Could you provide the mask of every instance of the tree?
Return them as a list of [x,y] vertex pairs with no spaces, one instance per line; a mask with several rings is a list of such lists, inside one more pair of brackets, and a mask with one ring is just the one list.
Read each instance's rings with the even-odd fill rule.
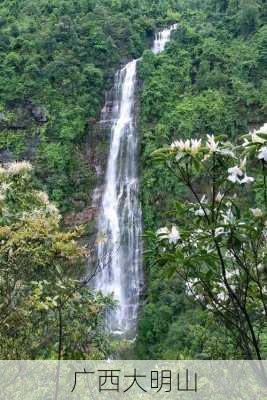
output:
[[112,305],[111,299],[95,293],[87,286],[93,274],[86,277],[84,267],[86,249],[81,247],[76,243],[82,232],[79,228],[67,232],[60,228],[60,215],[57,208],[50,202],[46,193],[37,191],[35,187],[31,165],[27,162],[11,163],[6,167],[0,169],[0,239],[1,243],[0,254],[0,307],[1,311],[0,348],[1,358],[59,358],[76,358],[103,357],[108,348],[104,333],[103,325],[105,310]]
[[248,35],[256,31],[258,23],[259,17],[259,6],[256,1],[252,0],[242,0],[240,1],[239,22],[240,30],[243,35]]
[[[220,137],[209,136],[205,144],[196,139],[174,141],[171,147],[154,151],[154,157],[159,160],[164,160],[167,166],[180,182],[186,186],[190,193],[190,200],[177,204],[172,228],[165,227],[158,230],[156,234],[158,246],[158,262],[168,268],[169,273],[177,274],[184,280],[187,294],[191,296],[228,329],[244,357],[251,359],[256,358],[260,360],[265,356],[267,326],[266,322],[267,310],[266,304],[267,286],[266,272],[267,250],[266,244],[267,188],[266,182],[267,162],[267,133],[253,133],[245,138],[243,146],[234,146]],[[250,170],[254,177],[248,175]]]

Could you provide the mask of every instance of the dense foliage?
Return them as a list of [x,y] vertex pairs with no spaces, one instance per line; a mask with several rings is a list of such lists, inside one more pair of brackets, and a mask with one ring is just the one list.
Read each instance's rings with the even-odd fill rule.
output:
[[[94,166],[89,162],[85,148],[86,139],[94,128],[104,101],[105,93],[113,84],[114,73],[128,58],[139,57],[152,39],[155,23],[163,18],[172,22],[174,17],[168,11],[171,1],[129,0],[2,0],[0,10],[0,163],[7,165],[1,171],[1,194],[0,305],[1,311],[0,358],[61,358],[104,357],[108,348],[103,334],[102,317],[109,300],[95,295],[80,280],[83,273],[84,255],[74,242],[79,236],[77,232],[65,232],[62,228],[57,209],[50,205],[47,195],[41,194],[42,199],[38,201],[40,189],[47,192],[50,198],[63,212],[71,208],[83,208],[90,201],[95,179]],[[28,159],[34,166],[33,172],[25,174],[14,161]],[[18,173],[12,175],[9,168],[18,168]]]
[[[160,163],[151,159],[151,153],[175,140],[195,137],[202,138],[207,134],[226,135],[231,142],[235,142],[239,136],[266,121],[267,114],[266,45],[267,34],[266,25],[266,4],[262,1],[230,1],[208,0],[200,3],[195,2],[181,10],[178,28],[173,34],[173,39],[164,53],[156,56],[149,51],[145,52],[140,68],[140,75],[143,81],[143,86],[141,94],[140,121],[142,132],[142,199],[145,230],[155,231],[168,223],[177,222],[177,215],[170,212],[176,209],[177,201],[193,200],[179,179]],[[149,235],[145,241],[147,288],[143,313],[139,325],[139,336],[137,342],[137,352],[139,357],[178,358],[183,357],[234,358],[244,356],[244,352],[235,346],[235,337],[225,331],[225,325],[221,321],[215,322],[213,317],[202,307],[184,296],[185,288],[178,276],[168,275],[168,269],[162,267],[155,255],[157,251],[154,242]],[[200,197],[208,190],[210,183],[207,179],[194,179],[193,187]],[[185,229],[189,229],[191,221],[188,217],[183,220]]]
[[83,156],[83,144],[85,136],[98,119],[100,110],[104,100],[105,90],[111,87],[115,70],[127,59],[140,56],[152,38],[155,21],[165,16],[170,2],[166,1],[130,0],[125,1],[113,0],[41,0],[37,2],[33,0],[9,0],[1,2],[0,15],[0,54],[1,58],[0,75],[0,161],[12,161],[23,158],[32,159],[36,166],[38,176],[53,200],[65,209],[73,206],[72,198],[85,201],[89,198],[85,195],[94,183],[94,172],[92,166],[88,166]]
[[[85,143],[88,132],[92,131],[99,116],[106,90],[112,86],[114,73],[121,63],[132,57],[139,57],[152,40],[154,27],[159,23],[172,23],[175,19],[176,1],[166,0],[157,1],[143,0],[40,0],[2,0],[0,10],[0,162],[6,165],[1,171],[1,352],[1,358],[102,357],[107,348],[100,328],[104,309],[109,300],[97,297],[80,282],[84,255],[73,241],[79,237],[76,232],[66,232],[62,230],[57,209],[49,203],[48,198],[41,190],[48,192],[50,199],[64,211],[88,203],[94,184],[94,167],[86,160]],[[27,172],[28,164],[14,164],[15,160],[30,159],[35,169]],[[10,168],[19,170],[14,174],[10,172]]]
[[[266,161],[263,141],[248,147],[248,166],[255,181],[247,188],[242,188],[250,176],[245,174],[244,148],[237,147],[239,137],[267,120],[267,53],[266,2],[262,0],[38,0],[2,0],[0,10],[0,164],[0,233],[0,358],[101,358],[106,356],[110,349],[102,324],[106,308],[112,306],[111,300],[89,290],[84,273],[86,250],[77,243],[82,233],[80,229],[66,230],[60,220],[60,213],[89,204],[95,181],[94,167],[87,158],[86,144],[96,127],[106,90],[111,88],[115,71],[130,58],[143,57],[139,64],[140,89],[141,181],[145,237],[145,264],[146,286],[134,356],[141,358],[244,358],[266,356],[266,333],[263,310],[266,306],[264,277],[266,261],[265,223],[266,211]],[[178,27],[165,51],[155,56],[149,49],[155,30],[178,21]],[[218,135],[218,146],[227,148],[229,154],[216,154],[206,159],[208,146],[203,144],[207,135]],[[202,140],[201,145],[196,142],[178,142],[195,137]],[[260,171],[258,158],[261,153],[262,167]],[[155,159],[151,154],[162,148]]]
[[0,307],[1,311],[0,322],[0,359],[18,359],[63,358],[68,359],[98,357],[103,357],[108,349],[103,332],[103,321],[105,309],[111,304],[111,300],[93,292],[86,284],[88,278],[81,279],[87,250],[77,245],[77,239],[81,234],[80,230],[64,231],[59,228],[60,215],[56,207],[50,202],[46,193],[36,190],[32,175],[32,166],[27,162],[11,163],[5,168],[0,168]]

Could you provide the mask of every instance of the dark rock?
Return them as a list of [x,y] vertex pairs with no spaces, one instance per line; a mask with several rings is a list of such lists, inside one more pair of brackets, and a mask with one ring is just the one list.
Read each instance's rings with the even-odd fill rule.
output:
[[10,124],[8,125],[4,125],[0,126],[1,129],[11,130],[13,131],[20,130],[24,130],[28,127],[26,125],[22,124]]
[[13,161],[14,157],[11,151],[9,150],[0,150],[0,163],[8,163]]
[[97,210],[96,209],[92,207],[87,207],[89,208],[86,208],[82,211],[77,213],[73,212],[67,213],[64,218],[65,225],[70,226],[74,226],[87,223],[91,221],[95,218]]
[[92,117],[88,119],[88,124],[91,125],[95,125],[97,122],[96,118],[95,118]]
[[26,109],[30,112],[33,117],[38,123],[43,124],[48,122],[48,119],[46,115],[45,116],[45,112],[41,107],[34,105],[32,101],[30,100],[28,100],[25,105]]
[[85,202],[81,200],[79,200],[73,199],[72,202],[73,204],[76,208],[81,210],[85,208]]
[[37,148],[40,144],[41,142],[41,140],[39,136],[35,136],[33,137],[28,137],[26,140],[26,149],[24,153],[23,154],[23,158],[32,161],[36,158],[36,154]]

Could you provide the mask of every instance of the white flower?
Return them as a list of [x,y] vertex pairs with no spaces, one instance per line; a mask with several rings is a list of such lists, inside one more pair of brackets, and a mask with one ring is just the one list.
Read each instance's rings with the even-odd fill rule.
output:
[[168,237],[170,245],[171,243],[175,244],[179,241],[181,237],[179,232],[177,228],[174,226],[173,226],[170,232]]
[[228,250],[225,252],[225,256],[232,260],[236,259],[235,258],[233,253],[229,250]]
[[178,229],[174,225],[170,231],[167,227],[161,228],[156,231],[156,235],[161,239],[168,239],[170,244],[175,244],[179,241],[181,237]]
[[192,292],[192,288],[193,286],[191,282],[186,282],[186,293],[190,295],[192,295],[191,290]]
[[1,185],[0,191],[1,190],[2,192],[6,192],[9,188],[10,190],[11,184],[12,183],[7,184],[9,183],[3,182]]
[[184,143],[184,149],[185,151],[189,151],[191,147],[190,142],[190,141],[188,138]]
[[207,135],[208,141],[206,143],[207,148],[212,152],[216,152],[217,151],[219,146],[219,142],[216,142],[215,139],[214,135]]
[[217,237],[224,234],[225,232],[224,228],[222,227],[218,227],[220,228],[216,228],[215,231],[215,237]]
[[[211,214],[210,213],[210,210],[206,208],[202,207],[201,207],[195,211],[195,215],[198,216],[202,216],[200,217],[207,215]],[[205,194],[204,194],[201,199],[200,202],[202,204],[207,204],[208,202],[208,200]]]
[[228,156],[233,158],[237,158],[236,157],[234,153],[231,149],[227,148],[222,149],[220,150],[220,154],[225,155],[223,156]]
[[223,221],[225,225],[234,223],[235,222],[235,218],[231,209],[228,209],[225,214],[223,214],[224,219]]
[[256,132],[256,133],[267,134],[267,123],[266,123],[258,129],[253,132],[257,131]]
[[47,203],[46,209],[49,213],[49,214],[57,216],[59,215],[59,211],[57,207],[54,204],[50,203],[48,205]]
[[263,213],[261,209],[257,208],[253,209],[251,208],[250,210],[253,215],[255,218],[259,218],[263,216]]
[[201,204],[207,204],[208,201],[206,195],[204,194],[201,199],[201,201],[200,199]]
[[200,138],[200,140],[192,139],[191,142],[191,152],[192,156],[194,156],[198,153],[201,148],[201,142],[202,142]]
[[189,279],[186,283],[186,292],[188,295],[192,295],[193,289],[195,285],[199,282],[197,278],[192,278],[194,279]]
[[195,295],[195,298],[201,301],[204,301],[205,300],[205,296],[202,294],[199,294]]
[[212,245],[208,245],[206,248],[207,255],[208,254],[212,254],[214,251],[215,250],[213,246]]
[[219,203],[223,200],[224,195],[219,191],[215,199],[216,202]]
[[231,168],[228,169],[228,171],[229,175],[227,179],[232,182],[242,184],[255,182],[253,177],[249,177],[245,174],[244,173],[242,169],[244,169],[246,164],[246,159],[245,159],[241,161],[240,168],[239,166],[235,166]]
[[263,263],[259,263],[258,265],[257,263],[257,269],[261,272],[263,272],[265,269],[265,265]]
[[35,220],[43,216],[44,216],[44,210],[42,209],[38,209],[34,208],[29,212],[23,212],[21,215],[20,220],[23,221],[28,221],[29,219],[31,220]]
[[169,233],[169,229],[166,227],[162,228],[161,228],[156,231],[156,234],[157,236],[163,238],[161,239],[165,238],[168,238]]
[[35,192],[35,194],[38,199],[39,200],[43,203],[47,205],[49,204],[49,199],[47,193],[40,191],[39,192]]
[[228,171],[229,175],[227,179],[232,182],[234,183],[239,182],[240,184],[240,180],[239,177],[241,177],[243,176],[243,172],[240,167],[236,166],[233,167],[228,169]]
[[258,155],[258,159],[263,160],[266,162],[267,162],[267,146],[265,146],[261,148]]
[[178,141],[174,141],[171,145],[171,149],[175,150],[176,149],[181,150],[179,151],[183,151],[184,149],[184,142],[181,140],[176,140]]
[[227,179],[233,183],[238,183],[236,182],[240,183],[240,181],[237,176],[238,175],[229,175]]
[[194,139],[190,139],[192,140],[187,139],[186,141],[180,140],[174,141],[171,145],[171,149],[176,150],[177,150],[181,153],[179,154],[178,152],[177,159],[178,161],[182,156],[181,152],[182,153],[189,153],[193,156],[194,156],[198,153],[201,148],[201,138],[200,140]]
[[250,177],[245,174],[244,178],[239,182],[242,184],[251,183],[255,181],[256,180],[252,177]]
[[198,216],[205,216],[205,212],[204,209],[200,208],[199,209],[195,211],[195,215]]
[[28,172],[29,172],[33,169],[32,165],[28,162],[27,161],[23,161],[21,162],[17,162],[9,163],[7,172],[13,175],[17,175],[21,173]]
[[228,296],[226,293],[222,292],[221,292],[217,294],[217,297],[219,301],[223,301],[222,302],[227,300]]
[[233,278],[234,277],[239,276],[239,271],[237,268],[236,270],[230,271],[226,271],[226,279],[228,280]]
[[7,191],[11,186],[11,184],[7,184],[6,182],[3,182],[0,187],[0,201],[4,201],[6,197],[6,193]]

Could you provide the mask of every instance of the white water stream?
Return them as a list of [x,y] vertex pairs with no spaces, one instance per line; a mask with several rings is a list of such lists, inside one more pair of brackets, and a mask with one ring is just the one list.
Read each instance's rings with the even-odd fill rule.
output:
[[[118,305],[115,311],[110,311],[107,317],[107,329],[116,334],[134,334],[136,326],[140,293],[143,281],[142,264],[142,225],[141,210],[138,196],[139,192],[138,173],[138,134],[135,122],[135,101],[137,60],[133,60],[118,72],[115,77],[114,98],[111,109],[113,124],[111,130],[111,138],[105,185],[98,225],[99,238],[98,243],[98,261],[100,269],[95,281],[95,287],[104,294],[113,293]],[[177,24],[156,34],[152,51],[157,54],[163,51],[170,38],[172,30],[176,29]],[[105,122],[107,115],[107,111],[110,107],[104,106],[101,119]]]

